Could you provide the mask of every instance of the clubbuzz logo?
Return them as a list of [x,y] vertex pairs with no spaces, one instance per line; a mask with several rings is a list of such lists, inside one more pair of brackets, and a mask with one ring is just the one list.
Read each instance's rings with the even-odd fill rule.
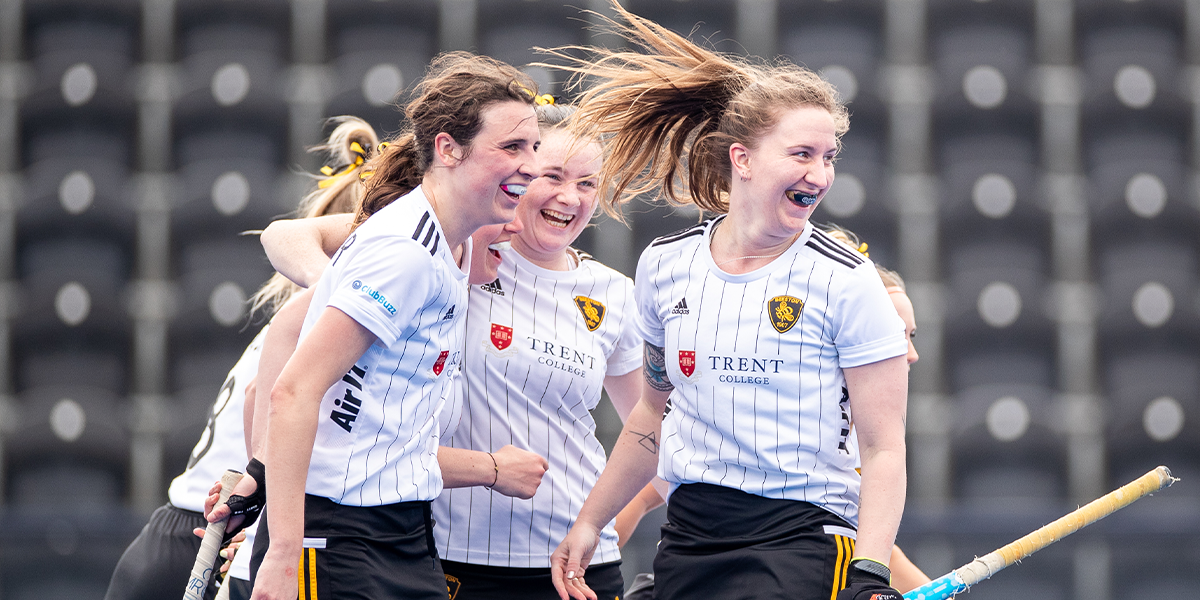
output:
[[689,314],[689,309],[685,298],[679,301],[670,311],[673,314],[681,315],[685,315]]
[[382,293],[359,280],[354,280],[351,284],[352,289],[359,291],[376,301],[386,310],[392,315],[396,315],[396,309]]

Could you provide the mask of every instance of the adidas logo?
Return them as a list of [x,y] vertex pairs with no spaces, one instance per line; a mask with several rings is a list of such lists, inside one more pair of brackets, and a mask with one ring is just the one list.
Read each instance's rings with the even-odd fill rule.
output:
[[689,310],[686,301],[686,297],[677,304],[669,311],[673,314],[689,314]]
[[442,319],[443,321],[452,319],[454,316],[455,305],[452,305]]
[[502,288],[498,277],[496,280],[490,283],[484,284],[479,286],[481,290],[494,294],[501,296],[505,296],[505,293]]

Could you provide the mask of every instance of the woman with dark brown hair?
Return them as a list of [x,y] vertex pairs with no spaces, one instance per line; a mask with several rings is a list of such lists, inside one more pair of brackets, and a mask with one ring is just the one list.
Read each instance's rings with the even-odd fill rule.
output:
[[[436,58],[405,109],[407,129],[364,167],[369,176],[354,230],[317,283],[296,350],[271,390],[265,457],[257,457],[246,470],[261,474],[234,492],[243,495],[265,478],[267,513],[258,533],[252,561],[255,599],[336,598],[446,598],[445,582],[432,541],[430,503],[443,489],[437,460],[438,428],[437,414],[461,361],[470,251],[469,236],[481,226],[510,222],[520,197],[533,176],[533,153],[539,139],[534,109],[535,83],[509,65],[485,57],[453,52]],[[452,250],[465,244],[461,265]]]
[[[652,193],[720,215],[697,226],[657,239],[641,256],[635,281],[636,325],[645,342],[643,393],[615,446],[607,466],[551,563],[560,597],[595,598],[584,578],[601,530],[656,473],[672,487],[667,519],[655,561],[656,598],[898,600],[887,565],[905,500],[906,337],[872,262],[813,227],[809,219],[834,180],[834,160],[850,121],[832,86],[810,71],[787,63],[761,64],[707,50],[614,4],[613,9],[626,24],[616,28],[641,51],[588,48],[590,60],[562,50],[555,55],[592,87],[582,97],[576,125],[579,134],[608,140],[600,190],[614,212],[633,195]],[[861,447],[862,474],[855,473],[855,451],[847,445],[852,414]]]

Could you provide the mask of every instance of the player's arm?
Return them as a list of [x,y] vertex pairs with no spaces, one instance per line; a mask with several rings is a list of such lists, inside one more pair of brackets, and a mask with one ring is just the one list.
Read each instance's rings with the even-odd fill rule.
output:
[[313,218],[274,221],[261,233],[260,240],[273,267],[280,273],[298,285],[308,288],[317,281],[332,257],[346,240],[351,231],[354,215],[347,213]]
[[[264,339],[256,379],[258,389],[263,390],[264,397],[272,389],[282,370],[295,351],[304,320],[313,296],[313,290],[304,290],[292,296],[274,316]],[[270,402],[256,402],[246,404],[244,417],[250,454],[266,464],[266,440],[268,435]]]
[[507,496],[525,499],[533,497],[548,466],[546,459],[535,453],[511,445],[507,445],[492,453],[442,446],[438,450],[438,461],[441,468],[444,488],[456,488],[478,486],[487,487]]
[[647,343],[644,349],[643,388],[640,401],[632,409],[605,468],[581,509],[576,522],[551,557],[552,578],[556,589],[563,600],[570,596],[579,600],[595,600],[596,596],[577,575],[582,576],[595,550],[601,529],[654,477],[657,467],[662,418],[670,393],[674,389],[667,375],[663,348]]
[[[635,530],[643,517],[651,511],[665,503],[664,496],[668,484],[656,477],[642,489],[616,517],[615,526],[620,546],[624,545]],[[640,398],[644,375],[640,370],[635,369],[628,374],[616,376],[607,376],[604,381],[604,387],[615,409],[624,424]]]
[[907,395],[907,369],[904,355],[844,369],[860,449],[862,465],[858,532],[855,550],[855,558],[867,558],[885,565],[889,562],[905,500],[906,484],[905,442],[904,437]]
[[270,393],[269,426],[266,441],[266,452],[270,460],[267,472],[267,518],[271,533],[271,544],[257,575],[254,597],[272,599],[295,598],[297,594],[297,570],[303,541],[305,484],[318,424],[318,408],[326,391],[345,374],[375,341],[376,336],[345,313],[335,307],[327,307],[284,367]]

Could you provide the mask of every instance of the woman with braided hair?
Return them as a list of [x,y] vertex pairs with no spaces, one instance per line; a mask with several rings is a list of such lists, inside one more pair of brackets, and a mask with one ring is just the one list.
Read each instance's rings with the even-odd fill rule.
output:
[[[655,561],[657,598],[897,599],[887,566],[905,500],[904,420],[907,391],[905,330],[871,261],[814,228],[809,219],[833,181],[840,136],[848,129],[848,117],[833,88],[810,71],[787,63],[759,64],[704,49],[660,26],[613,5],[624,24],[616,28],[641,51],[584,48],[591,58],[576,59],[578,48],[561,48],[555,56],[591,87],[582,96],[575,126],[580,134],[608,140],[600,191],[614,213],[630,197],[649,192],[720,215],[699,225],[655,240],[640,258],[636,279],[637,327],[645,343],[643,392],[616,444],[606,468],[551,562],[560,597],[596,598],[584,579],[602,528],[657,474],[672,486],[667,519]],[[848,445],[851,414],[860,438],[862,474],[855,471],[856,454]]]

